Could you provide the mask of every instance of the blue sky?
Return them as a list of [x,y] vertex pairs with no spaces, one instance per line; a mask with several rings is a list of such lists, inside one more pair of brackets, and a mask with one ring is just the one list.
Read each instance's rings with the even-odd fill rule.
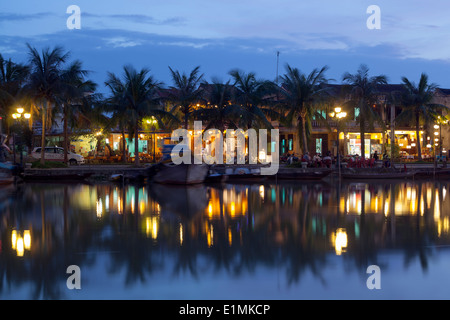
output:
[[[157,79],[170,86],[171,82],[168,66],[183,72],[189,72],[199,64],[206,80],[216,77],[225,81],[229,78],[228,71],[235,68],[254,72],[261,78],[274,80],[277,68],[277,51],[279,51],[279,74],[283,74],[286,62],[305,72],[329,65],[328,77],[340,83],[343,72],[355,72],[360,64],[368,64],[371,75],[386,74],[391,83],[400,83],[402,75],[417,82],[421,73],[426,72],[432,81],[445,88],[450,88],[450,80],[446,73],[450,68],[450,20],[448,16],[450,5],[449,0],[432,0],[428,1],[406,0],[389,1],[381,0],[322,0],[318,1],[288,0],[273,1],[261,0],[168,0],[164,1],[142,0],[119,1],[91,0],[17,0],[0,2],[0,54],[17,62],[27,62],[26,42],[39,49],[58,45],[71,52],[71,58],[83,60],[85,68],[92,71],[91,78],[102,86],[108,71],[120,73],[124,64],[132,64],[137,68],[148,67]],[[365,22],[371,15],[365,11],[371,5],[377,5],[381,11],[381,30],[369,30]],[[68,30],[66,22],[70,15],[66,11],[70,5],[77,5],[81,10],[81,29]]]

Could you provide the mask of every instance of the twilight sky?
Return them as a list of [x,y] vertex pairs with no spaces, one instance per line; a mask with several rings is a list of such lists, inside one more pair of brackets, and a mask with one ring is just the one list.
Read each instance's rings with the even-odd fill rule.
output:
[[[27,62],[26,42],[39,49],[58,45],[71,52],[71,59],[81,59],[85,68],[92,71],[91,78],[99,84],[102,92],[107,70],[119,74],[124,64],[132,64],[137,68],[148,67],[157,79],[168,85],[172,85],[168,66],[187,73],[199,64],[206,80],[216,77],[225,81],[229,79],[228,72],[235,67],[247,72],[253,71],[261,78],[275,80],[277,66],[277,51],[279,51],[279,74],[284,73],[286,63],[308,73],[315,67],[329,66],[328,76],[340,83],[343,72],[355,73],[361,63],[368,64],[371,75],[386,74],[390,83],[400,83],[402,75],[417,82],[421,73],[426,72],[432,81],[445,88],[450,88],[450,78],[446,75],[450,67],[450,0],[394,0],[320,0],[316,1],[294,0],[170,0],[163,1],[145,0],[120,1],[116,0],[17,0],[0,2],[0,53],[6,58],[10,57],[17,62]],[[68,30],[66,23],[70,15],[66,12],[69,5],[77,5],[81,10],[81,29]],[[377,5],[381,11],[381,29],[369,30],[365,22],[372,14],[366,12],[369,5]]]

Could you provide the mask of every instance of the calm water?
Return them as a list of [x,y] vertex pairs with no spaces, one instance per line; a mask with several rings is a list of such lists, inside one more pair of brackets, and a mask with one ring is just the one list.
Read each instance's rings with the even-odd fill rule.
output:
[[[300,183],[227,184],[220,186],[172,187],[157,185],[140,186],[113,184],[25,184],[0,188],[0,299],[284,299],[450,299],[450,182],[437,182],[339,183],[332,182]],[[68,265],[79,265],[81,273],[81,290],[69,290],[66,285]],[[369,276],[366,272],[369,265],[379,265],[381,289],[369,290],[365,284]]]

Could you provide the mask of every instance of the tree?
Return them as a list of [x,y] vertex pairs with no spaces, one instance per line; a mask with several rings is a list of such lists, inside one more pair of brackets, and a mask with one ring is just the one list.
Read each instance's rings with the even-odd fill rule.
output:
[[373,107],[377,103],[378,97],[378,85],[387,84],[387,78],[385,75],[381,75],[369,77],[369,68],[363,64],[359,68],[355,74],[345,73],[342,78],[344,83],[350,87],[350,95],[351,97],[347,104],[349,104],[354,109],[359,111],[359,120],[361,143],[361,157],[365,159],[365,136],[366,128],[372,129],[375,122],[377,122],[383,126],[384,124],[380,116]]
[[69,53],[64,53],[62,47],[56,47],[51,50],[47,48],[40,53],[34,48],[27,44],[29,55],[30,74],[29,79],[25,87],[26,94],[30,99],[35,107],[33,111],[40,113],[42,125],[41,140],[41,165],[45,162],[44,154],[45,146],[45,141],[47,126],[51,126],[51,120],[53,107],[61,103],[62,85],[62,78],[63,66],[69,57]]
[[168,99],[170,101],[183,113],[184,119],[184,127],[187,131],[189,118],[195,107],[199,103],[203,101],[203,91],[200,86],[203,76],[200,72],[200,67],[196,66],[188,75],[184,73],[181,75],[179,71],[175,71],[170,67],[169,67],[174,85],[169,88]]
[[5,60],[0,53],[0,115],[4,117],[12,113],[12,108],[19,98],[18,95],[22,87],[26,80],[29,70],[28,66],[12,62],[12,59]]
[[249,128],[258,127],[262,127],[271,128],[272,126],[267,117],[275,118],[279,115],[270,106],[276,91],[276,86],[273,82],[266,80],[258,80],[254,72],[246,73],[238,69],[234,69],[229,72],[233,81],[233,86],[236,88],[233,102],[237,105],[243,106],[241,118],[239,125]]
[[402,77],[403,86],[405,90],[401,96],[402,112],[397,117],[398,122],[414,123],[416,132],[416,137],[418,152],[418,159],[422,160],[420,137],[420,128],[421,124],[432,123],[436,121],[438,117],[442,115],[442,111],[449,111],[448,107],[444,105],[438,104],[432,102],[435,90],[438,88],[437,84],[428,82],[428,76],[424,73],[422,73],[418,84],[413,83],[407,77]]
[[241,106],[231,103],[233,92],[233,87],[230,83],[230,81],[223,83],[216,79],[213,79],[212,83],[203,83],[202,86],[205,92],[205,97],[208,102],[207,105],[193,112],[193,116],[196,118],[206,122],[206,129],[211,128],[215,128],[223,132],[227,128],[237,128],[240,116],[244,111]]
[[78,60],[76,60],[66,69],[62,73],[61,77],[62,85],[62,104],[63,124],[64,146],[63,144],[64,152],[64,162],[68,163],[68,155],[67,155],[69,146],[68,129],[69,122],[74,120],[76,118],[80,118],[81,106],[90,100],[89,96],[94,92],[97,86],[95,83],[89,80],[85,80],[85,76],[89,73],[87,70],[82,69],[82,63]]
[[[144,68],[139,71],[128,65],[123,67],[123,80],[112,73],[108,73],[108,78],[105,83],[111,91],[111,96],[108,102],[116,116],[122,119],[119,124],[122,128],[122,132],[126,126],[130,135],[134,133],[135,149],[135,165],[140,165],[138,144],[139,138],[139,130],[143,117],[148,116],[153,116],[158,119],[161,116],[168,116],[168,113],[159,107],[159,97],[157,94],[158,88],[162,85],[149,74],[149,69]],[[125,152],[125,142],[123,151]]]
[[301,73],[299,69],[286,65],[286,74],[280,77],[281,81],[280,93],[281,95],[281,105],[287,110],[287,114],[283,121],[290,126],[296,119],[299,131],[299,135],[303,151],[307,153],[308,147],[307,141],[311,131],[311,119],[315,116],[319,118],[323,116],[318,111],[317,105],[329,96],[330,88],[326,86],[329,80],[325,78],[325,73],[328,69],[327,65],[319,69],[316,68],[308,74]]

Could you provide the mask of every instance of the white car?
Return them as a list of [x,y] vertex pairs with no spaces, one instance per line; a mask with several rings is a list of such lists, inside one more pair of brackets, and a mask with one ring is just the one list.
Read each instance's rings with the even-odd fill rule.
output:
[[[60,147],[45,147],[44,155],[45,159],[45,160],[52,161],[64,161],[64,149]],[[68,157],[67,157],[70,165],[84,164],[85,160],[83,156],[68,151]],[[37,147],[32,151],[31,156],[35,159],[40,159],[41,157],[41,147]]]

